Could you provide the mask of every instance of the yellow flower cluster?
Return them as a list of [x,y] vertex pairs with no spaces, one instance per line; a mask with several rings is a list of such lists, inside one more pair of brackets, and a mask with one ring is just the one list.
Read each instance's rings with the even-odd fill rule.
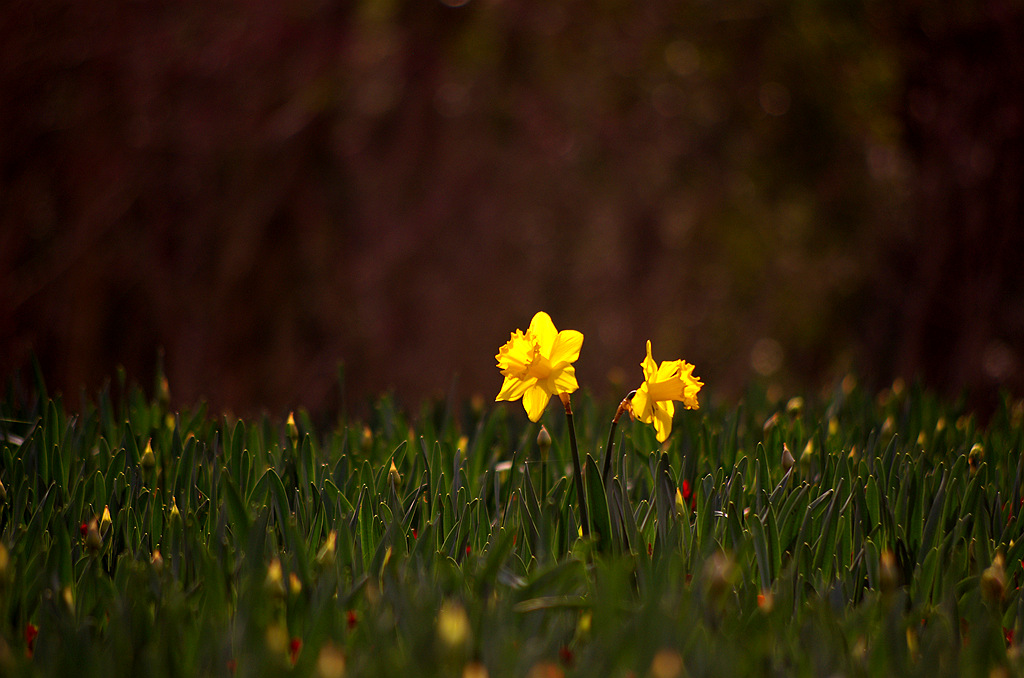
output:
[[[578,359],[583,341],[583,334],[574,330],[558,331],[548,313],[538,312],[525,332],[517,329],[496,355],[497,365],[505,380],[495,401],[513,401],[521,399],[530,421],[538,422],[551,396],[557,394],[569,394],[579,389],[573,363]],[[694,366],[682,360],[664,361],[659,365],[653,360],[651,344],[648,340],[646,357],[641,364],[644,380],[631,399],[630,408],[634,417],[645,423],[654,425],[658,442],[664,442],[670,435],[675,401],[681,402],[686,409],[698,409],[697,394],[703,385],[702,381],[693,375]]]

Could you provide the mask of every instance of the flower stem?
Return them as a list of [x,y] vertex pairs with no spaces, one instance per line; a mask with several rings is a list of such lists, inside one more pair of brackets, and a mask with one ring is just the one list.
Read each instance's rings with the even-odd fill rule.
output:
[[567,421],[573,465],[574,480],[580,507],[580,515],[582,535],[585,537],[589,536],[589,524],[581,466],[573,420],[573,416],[569,394],[560,392],[559,396],[564,406]]
[[607,486],[611,473],[611,462],[617,425],[619,419],[623,413],[629,410],[631,400],[636,391],[634,390],[629,393],[620,403],[612,420],[609,435],[602,472],[602,482]]

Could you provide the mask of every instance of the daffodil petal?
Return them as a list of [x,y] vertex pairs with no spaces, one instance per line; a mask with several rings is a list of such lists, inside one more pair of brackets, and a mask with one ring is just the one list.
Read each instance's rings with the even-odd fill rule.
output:
[[557,330],[549,315],[542,311],[535,314],[531,321],[528,332],[532,333],[534,337],[537,341],[542,355],[547,357],[551,356],[552,349],[558,334]]
[[646,382],[636,391],[631,401],[632,410],[634,417],[644,423],[652,423],[653,418],[651,410],[651,403]]
[[579,388],[575,373],[575,369],[573,365],[568,365],[560,370],[554,379],[554,391],[558,393],[573,393]]
[[570,364],[576,361],[579,357],[580,352],[584,337],[581,332],[574,330],[563,330],[557,334],[549,357],[551,365],[556,367],[562,364]]
[[501,389],[495,401],[513,401],[522,397],[525,392],[530,386],[533,380],[525,380],[510,376],[506,376]]
[[651,380],[657,373],[658,369],[657,364],[653,358],[652,353],[651,341],[649,339],[646,343],[646,357],[641,364],[643,371],[645,380]]
[[673,361],[663,361],[656,371],[655,381],[663,381],[675,378],[678,378],[678,374],[681,369],[682,360],[677,360]]
[[522,397],[524,409],[525,409],[530,420],[536,422],[540,420],[551,394],[547,391],[539,384],[535,384],[527,388]]
[[671,432],[673,410],[671,401],[667,401],[663,403],[657,403],[654,409],[654,425],[658,442],[664,442],[668,437]]

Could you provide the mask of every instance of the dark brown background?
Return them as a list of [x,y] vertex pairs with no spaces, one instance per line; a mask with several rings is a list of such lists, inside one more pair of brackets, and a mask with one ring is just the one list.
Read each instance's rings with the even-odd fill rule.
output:
[[538,308],[587,336],[577,371],[584,389],[617,394],[639,382],[645,339],[653,339],[656,359],[685,357],[716,394],[732,398],[752,379],[767,379],[787,389],[815,388],[852,369],[874,385],[917,375],[948,394],[966,388],[984,404],[1001,385],[1021,392],[1024,322],[1022,130],[1024,126],[1024,13],[1020,2],[934,3],[676,0],[575,2],[474,0],[456,8],[432,0],[104,2],[12,1],[0,15],[0,371],[5,380],[37,353],[50,385],[69,393],[98,388],[119,364],[147,384],[161,346],[175,402],[208,398],[217,409],[281,411],[301,404],[323,413],[337,407],[336,365],[345,363],[347,397],[354,403],[390,389],[408,403],[449,391],[493,397],[501,383],[492,357],[513,328],[524,328]]

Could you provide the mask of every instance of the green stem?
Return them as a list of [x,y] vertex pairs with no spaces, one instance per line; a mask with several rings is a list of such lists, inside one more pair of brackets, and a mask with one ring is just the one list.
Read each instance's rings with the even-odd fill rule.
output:
[[546,459],[541,460],[541,492],[540,497],[541,505],[542,507],[547,500],[548,470],[548,464]]
[[564,406],[567,421],[573,465],[574,480],[580,507],[580,515],[582,535],[585,537],[589,536],[589,524],[581,466],[573,420],[573,416],[569,394],[560,393],[559,396]]
[[602,481],[606,487],[610,478],[611,470],[611,462],[618,420],[624,412],[629,410],[631,399],[636,392],[635,390],[629,393],[620,403],[612,420],[609,435],[602,472]]

